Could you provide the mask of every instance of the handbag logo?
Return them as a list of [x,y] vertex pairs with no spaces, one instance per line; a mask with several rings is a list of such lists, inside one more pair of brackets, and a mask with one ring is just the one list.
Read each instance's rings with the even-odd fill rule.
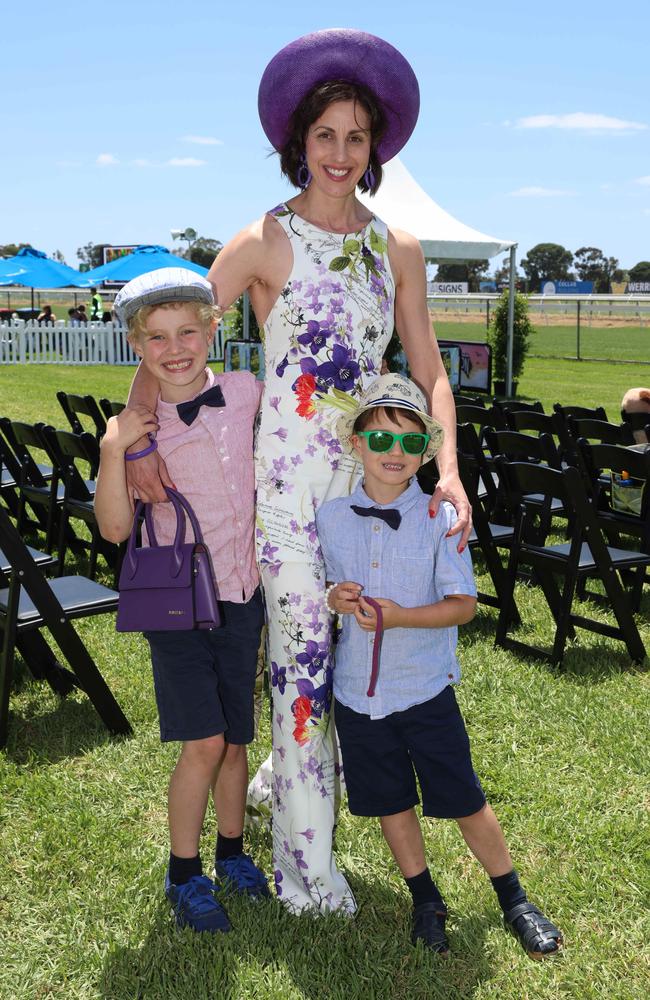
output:
[[167,613],[169,614],[167,615],[176,615],[181,616],[185,614],[186,613],[182,610],[169,609]]

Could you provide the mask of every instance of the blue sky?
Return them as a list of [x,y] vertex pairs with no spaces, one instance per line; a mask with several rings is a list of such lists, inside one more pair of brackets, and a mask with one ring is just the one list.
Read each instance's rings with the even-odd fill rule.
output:
[[30,5],[6,4],[0,17],[2,44],[2,109],[0,113],[0,243],[24,241],[48,252],[63,250],[67,263],[77,267],[76,248],[86,243],[158,243],[173,247],[169,229],[190,227],[225,242],[241,227],[290,194],[257,119],[257,85],[265,65],[281,46],[303,33],[325,27],[358,27],[386,38],[404,53],[414,67],[421,89],[421,118],[401,158],[419,183],[446,210],[479,230],[519,242],[519,257],[537,242],[558,242],[572,250],[593,244],[628,267],[650,258],[650,73],[648,55],[650,7],[646,0],[632,0],[617,6],[603,1],[487,4],[473,0],[458,4],[405,0],[356,4],[351,15],[302,2],[234,2],[115,0],[97,6],[70,0],[60,5],[34,0]]

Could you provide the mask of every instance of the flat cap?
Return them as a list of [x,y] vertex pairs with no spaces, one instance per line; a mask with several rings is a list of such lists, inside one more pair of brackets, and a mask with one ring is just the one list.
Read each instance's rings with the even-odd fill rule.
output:
[[214,296],[211,284],[203,276],[182,267],[167,267],[149,271],[133,279],[122,287],[115,298],[114,309],[120,322],[125,326],[142,306],[159,305],[172,302],[197,301],[214,306]]

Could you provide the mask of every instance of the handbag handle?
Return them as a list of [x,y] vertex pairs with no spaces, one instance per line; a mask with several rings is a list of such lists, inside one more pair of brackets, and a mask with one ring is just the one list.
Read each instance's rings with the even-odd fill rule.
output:
[[[203,536],[195,513],[189,502],[183,495],[169,487],[165,488],[174,509],[176,516],[176,529],[174,541],[171,547],[171,576],[176,577],[182,568],[183,556],[181,549],[185,534],[185,521],[182,515],[184,510],[187,514],[194,534],[195,543],[203,543]],[[158,546],[153,523],[152,505],[138,500],[135,507],[133,524],[124,559],[124,569],[129,578],[134,578],[137,568],[137,555],[136,538],[138,521],[144,512],[145,521],[147,532],[151,546]]]

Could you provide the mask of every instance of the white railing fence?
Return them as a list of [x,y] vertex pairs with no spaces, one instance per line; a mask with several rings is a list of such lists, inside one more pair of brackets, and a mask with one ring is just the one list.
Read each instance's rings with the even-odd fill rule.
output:
[[[0,364],[51,364],[84,365],[92,364],[135,365],[139,360],[127,343],[124,329],[111,323],[90,323],[73,325],[60,322],[53,325],[42,325],[35,321],[25,321],[14,321],[0,324]],[[227,332],[221,322],[217,328],[208,361],[223,361],[225,340]]]

